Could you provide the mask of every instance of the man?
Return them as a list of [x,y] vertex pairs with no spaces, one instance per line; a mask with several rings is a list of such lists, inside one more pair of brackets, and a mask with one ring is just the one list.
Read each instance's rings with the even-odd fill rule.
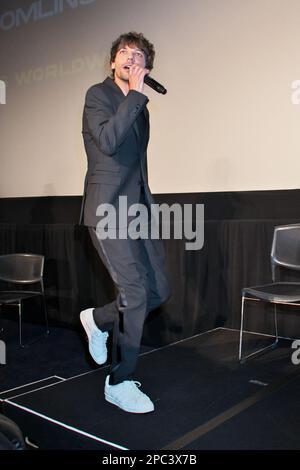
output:
[[[148,396],[139,390],[140,384],[134,380],[144,323],[148,313],[166,301],[169,296],[169,286],[165,268],[165,256],[161,240],[141,239],[132,239],[127,232],[130,218],[121,213],[120,196],[126,197],[128,208],[133,204],[142,203],[149,207],[153,201],[148,184],[146,151],[149,137],[149,114],[146,107],[148,100],[144,88],[144,76],[152,70],[155,51],[152,44],[141,34],[130,32],[119,37],[112,45],[110,63],[113,77],[93,86],[87,91],[83,117],[83,136],[88,162],[82,211],[84,225],[88,226],[90,235],[99,256],[107,268],[114,282],[118,294],[115,301],[100,308],[90,308],[81,312],[80,318],[89,340],[89,351],[95,361],[100,365],[107,361],[107,350],[106,343],[109,332],[113,331],[113,347],[111,368],[105,382],[105,399],[111,403],[128,412],[139,413],[146,413],[154,410],[154,405]],[[100,232],[98,224],[101,220],[99,208],[100,204],[112,204],[116,212],[116,225],[106,239]]]

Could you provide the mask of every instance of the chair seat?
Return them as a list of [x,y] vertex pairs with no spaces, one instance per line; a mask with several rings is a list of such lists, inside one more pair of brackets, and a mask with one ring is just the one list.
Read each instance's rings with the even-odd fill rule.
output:
[[295,302],[300,302],[300,283],[290,282],[279,282],[257,286],[243,288],[242,291],[243,296],[249,295],[266,301],[273,302],[288,302],[286,303]]
[[24,291],[0,291],[0,304],[8,304],[12,303],[32,297],[39,295],[42,295],[38,292]]

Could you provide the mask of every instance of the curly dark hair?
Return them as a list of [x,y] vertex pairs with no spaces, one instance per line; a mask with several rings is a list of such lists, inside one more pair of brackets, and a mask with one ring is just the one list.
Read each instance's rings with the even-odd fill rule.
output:
[[[140,49],[144,52],[146,60],[146,68],[152,71],[155,53],[153,44],[148,41],[143,35],[143,34],[132,31],[132,32],[121,34],[112,44],[110,55],[110,64],[115,61],[116,54],[121,48],[127,45],[130,46],[134,46]],[[114,71],[112,71],[112,75],[114,76]]]

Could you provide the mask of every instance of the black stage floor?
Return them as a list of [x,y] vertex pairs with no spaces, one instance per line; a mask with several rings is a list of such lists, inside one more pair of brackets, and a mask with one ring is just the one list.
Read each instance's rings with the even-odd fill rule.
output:
[[[155,404],[155,413],[137,415],[124,412],[104,400],[103,387],[109,367],[101,367],[67,379],[57,374],[42,381],[1,393],[0,397],[5,414],[17,422],[30,442],[42,449],[129,449],[133,450],[192,449],[300,449],[297,433],[300,423],[300,406],[298,398],[300,389],[300,366],[293,365],[291,361],[292,348],[289,341],[283,340],[278,347],[242,365],[238,364],[238,331],[219,328],[141,355],[136,376],[141,383],[143,391],[149,395]],[[248,334],[249,346],[261,346],[261,340],[256,335]]]

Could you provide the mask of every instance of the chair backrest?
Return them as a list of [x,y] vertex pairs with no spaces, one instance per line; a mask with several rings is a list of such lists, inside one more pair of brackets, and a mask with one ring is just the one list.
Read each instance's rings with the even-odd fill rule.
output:
[[276,266],[280,266],[285,267],[291,269],[300,270],[300,224],[292,224],[288,225],[279,226],[275,227],[274,232],[271,254],[272,276],[273,280],[275,280],[275,270]]
[[13,253],[15,254],[0,255],[0,279],[4,281],[17,283],[24,284],[28,284],[40,281],[42,280],[44,265],[44,256],[35,254],[25,253]]

